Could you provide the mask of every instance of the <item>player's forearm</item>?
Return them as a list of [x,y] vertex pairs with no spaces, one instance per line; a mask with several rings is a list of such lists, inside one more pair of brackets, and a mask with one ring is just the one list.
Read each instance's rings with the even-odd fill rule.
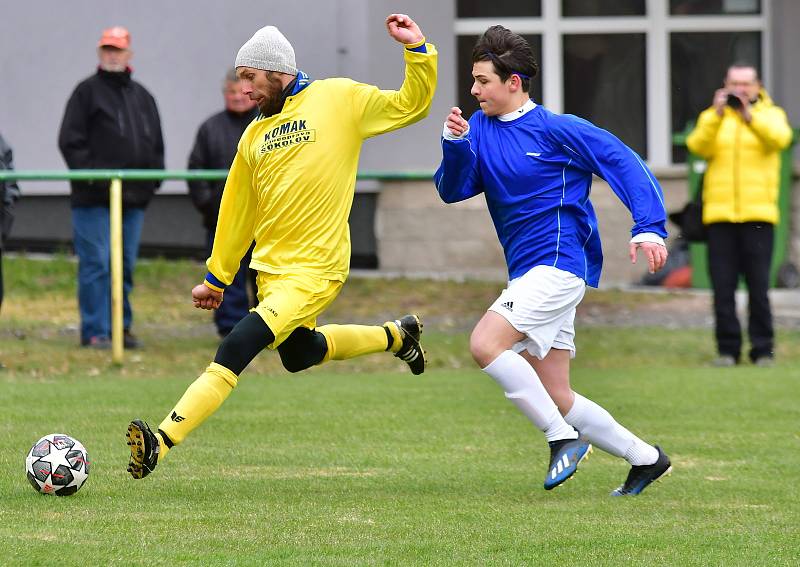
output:
[[466,139],[458,141],[442,140],[443,158],[439,168],[435,174],[434,179],[440,198],[446,203],[453,203],[465,200],[474,196],[481,192],[477,182],[475,170],[475,156],[470,147],[471,140]]
[[663,238],[667,238],[666,224],[667,214],[665,209],[663,192],[654,175],[639,157],[630,150],[630,162],[619,165],[613,173],[610,172],[606,179],[614,192],[630,211],[634,222],[631,232],[632,236],[642,233],[655,233]]
[[426,43],[404,47],[404,55],[406,64],[404,82],[395,97],[396,104],[404,110],[412,119],[409,123],[421,119],[428,114],[437,85],[437,68],[438,54],[434,45]]
[[211,255],[206,263],[208,271],[205,279],[210,288],[219,291],[223,291],[225,287],[231,284],[240,267],[240,263],[242,258],[252,242],[252,230],[248,237],[241,234],[232,234],[225,230],[225,219],[221,217],[218,222]]
[[230,284],[239,268],[241,259],[253,241],[257,202],[252,183],[252,171],[244,158],[237,152],[231,167],[223,190],[211,256],[206,263],[210,273],[221,285],[213,284],[219,287]]
[[211,280],[218,288],[230,285],[239,269],[241,260],[253,240],[253,230],[255,215],[252,204],[243,198],[237,199],[234,191],[225,191],[219,213],[211,255],[207,262],[207,267],[216,280]]

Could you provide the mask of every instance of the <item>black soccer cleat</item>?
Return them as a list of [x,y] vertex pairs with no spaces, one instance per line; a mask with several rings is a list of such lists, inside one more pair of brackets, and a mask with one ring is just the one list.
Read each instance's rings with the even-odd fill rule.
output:
[[144,421],[136,419],[132,421],[129,425],[126,433],[127,443],[130,449],[130,460],[127,470],[135,480],[143,478],[152,472],[157,465],[160,448],[159,440]]
[[400,331],[402,338],[402,344],[399,350],[394,355],[407,363],[415,376],[423,373],[426,365],[425,354],[420,342],[420,338],[423,326],[418,316],[414,315],[406,315],[399,319],[394,321]]
[[669,458],[659,446],[655,446],[658,452],[658,458],[655,463],[648,465],[632,466],[624,483],[619,487],[610,493],[613,496],[634,496],[640,494],[644,489],[655,481],[671,473],[672,469],[671,463]]
[[587,459],[592,450],[591,444],[580,438],[575,439],[568,439],[553,441],[549,442],[551,453],[549,468],[544,483],[545,490],[551,490],[562,484],[571,478],[577,471],[578,466],[583,460]]

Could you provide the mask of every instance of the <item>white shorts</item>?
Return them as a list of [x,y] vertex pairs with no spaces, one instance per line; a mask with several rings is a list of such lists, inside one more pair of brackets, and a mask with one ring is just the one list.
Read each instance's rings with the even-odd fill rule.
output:
[[552,348],[570,350],[571,358],[575,356],[574,331],[574,320],[577,306],[585,294],[585,282],[575,275],[551,266],[536,266],[525,274],[510,281],[507,287],[489,309],[503,316],[515,329],[524,334],[527,338],[515,344],[513,350],[518,353],[526,350],[535,357],[543,359]]

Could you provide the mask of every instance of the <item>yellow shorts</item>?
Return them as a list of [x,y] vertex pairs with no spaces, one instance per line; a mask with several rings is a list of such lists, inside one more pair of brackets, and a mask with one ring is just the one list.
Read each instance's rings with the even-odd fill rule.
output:
[[272,331],[276,338],[269,348],[275,349],[298,327],[316,328],[316,317],[325,310],[337,296],[343,286],[343,282],[321,278],[306,274],[273,274],[259,271],[257,275],[258,305],[252,310],[259,314]]

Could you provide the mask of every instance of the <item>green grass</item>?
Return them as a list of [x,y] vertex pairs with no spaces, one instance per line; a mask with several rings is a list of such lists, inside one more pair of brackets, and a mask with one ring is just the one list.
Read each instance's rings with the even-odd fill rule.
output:
[[[43,263],[22,258],[4,260],[7,294],[0,323],[0,358],[9,367],[0,373],[0,560],[3,565],[570,565],[635,565],[718,566],[796,565],[800,544],[800,409],[800,332],[781,331],[776,368],[711,369],[703,365],[712,353],[708,329],[687,329],[578,327],[578,355],[573,366],[573,387],[602,405],[643,437],[663,445],[673,458],[675,473],[637,498],[613,499],[607,495],[627,475],[626,463],[597,451],[573,480],[551,494],[541,489],[548,452],[542,438],[471,362],[466,350],[468,329],[500,289],[498,284],[352,280],[329,313],[329,321],[378,320],[408,309],[419,309],[427,319],[424,337],[432,368],[421,377],[412,377],[397,360],[381,355],[325,366],[292,376],[282,370],[274,352],[256,359],[227,403],[145,479],[133,482],[126,473],[125,427],[133,416],[157,423],[210,359],[217,343],[208,314],[191,308],[187,292],[204,271],[194,263],[147,262],[137,272],[136,327],[148,348],[127,355],[124,367],[111,366],[108,354],[77,349],[74,265],[66,257]],[[36,438],[56,430],[70,433],[88,446],[94,467],[85,487],[74,497],[56,498],[37,495],[24,478],[24,455]],[[590,294],[585,301],[596,305],[631,303],[630,298],[615,292]]]

